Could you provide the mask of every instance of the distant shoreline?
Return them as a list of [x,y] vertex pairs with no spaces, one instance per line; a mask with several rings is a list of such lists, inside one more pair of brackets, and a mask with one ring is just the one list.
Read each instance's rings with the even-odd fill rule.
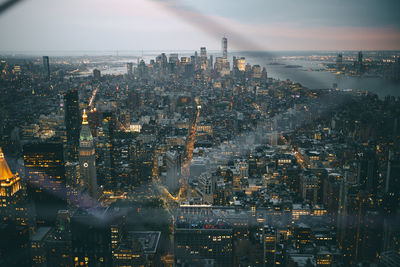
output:
[[[56,57],[103,56],[109,56],[126,57],[130,56],[135,57],[140,57],[142,54],[147,56],[156,54],[165,53],[167,54],[172,53],[185,54],[189,53],[191,54],[195,51],[199,51],[199,48],[195,49],[171,50],[170,49],[160,50],[61,50],[25,51],[7,51],[9,50],[0,51],[0,57],[8,56],[15,57],[37,57],[45,55]],[[270,51],[266,50],[262,51],[242,50],[231,50],[228,54],[233,55],[253,56],[260,54],[272,56],[276,57],[288,55],[295,56],[305,56],[314,54],[319,55],[323,54],[330,55],[337,55],[337,53],[350,54],[354,54],[358,53],[358,50],[285,50],[272,50]],[[361,50],[366,54],[370,53],[374,54],[379,53],[400,53],[400,50]],[[206,51],[212,55],[217,55],[222,52],[219,50],[213,50],[211,49]]]

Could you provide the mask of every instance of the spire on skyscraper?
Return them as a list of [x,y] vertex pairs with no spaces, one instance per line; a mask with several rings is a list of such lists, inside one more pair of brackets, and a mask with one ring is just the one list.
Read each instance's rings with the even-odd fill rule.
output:
[[80,133],[80,140],[83,141],[89,141],[93,140],[93,138],[88,124],[86,110],[84,110],[82,117],[82,127]]
[[6,161],[3,153],[1,147],[0,148],[0,181],[12,179],[13,175]]
[[84,109],[82,117],[83,118],[82,123],[83,125],[88,124],[87,118],[86,109]]
[[[17,221],[17,223],[24,223],[25,219],[20,220],[23,218],[21,212],[23,209],[17,205],[20,200],[21,194],[20,190],[21,188],[21,181],[18,173],[13,174],[9,168],[1,148],[0,146],[0,203],[0,221],[5,221],[10,220]],[[16,219],[19,218],[19,220]]]

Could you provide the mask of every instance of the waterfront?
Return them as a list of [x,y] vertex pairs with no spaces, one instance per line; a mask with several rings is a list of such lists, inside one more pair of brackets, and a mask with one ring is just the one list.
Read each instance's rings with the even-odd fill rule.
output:
[[[290,80],[301,84],[306,87],[314,89],[326,89],[333,88],[335,83],[340,90],[365,90],[377,94],[381,99],[388,95],[395,96],[400,96],[400,83],[377,77],[363,77],[340,75],[330,72],[326,68],[324,64],[333,62],[315,60],[311,59],[313,54],[312,52],[307,54],[301,51],[297,53],[288,51],[287,53],[283,52],[272,54],[268,52],[233,52],[230,56],[245,56],[246,62],[252,65],[257,64],[267,69],[268,76],[280,80]],[[109,55],[112,60],[108,60],[101,70],[105,74],[126,74],[126,62],[132,62],[136,64],[138,58],[142,58],[147,63],[160,52],[149,51],[151,52],[132,52],[119,55]],[[165,54],[178,53],[180,57],[190,55],[187,51],[180,52],[178,51],[169,51]],[[219,56],[219,53],[211,52],[214,57]],[[327,52],[327,56],[332,56],[332,52]],[[298,58],[293,55],[303,55]],[[101,61],[95,63],[102,65]],[[319,55],[322,52],[315,52]],[[288,66],[296,66],[294,67],[286,67]],[[91,73],[92,69],[87,73]]]

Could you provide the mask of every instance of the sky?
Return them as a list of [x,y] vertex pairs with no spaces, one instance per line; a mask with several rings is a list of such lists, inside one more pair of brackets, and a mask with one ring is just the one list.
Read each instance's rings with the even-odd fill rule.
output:
[[[210,50],[219,50],[221,45],[221,37],[225,35],[228,39],[230,50],[261,50],[265,51],[284,50],[400,50],[400,17],[398,13],[400,6],[400,0],[274,0],[101,0],[24,0],[0,14],[0,51],[101,51],[198,50],[200,46],[205,46]],[[0,0],[0,4],[8,1]]]

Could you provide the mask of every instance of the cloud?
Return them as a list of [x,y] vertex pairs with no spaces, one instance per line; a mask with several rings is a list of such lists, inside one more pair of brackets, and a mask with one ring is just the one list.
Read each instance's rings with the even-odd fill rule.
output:
[[285,23],[283,22],[250,24],[239,20],[213,15],[209,15],[198,11],[175,0],[164,0],[166,1],[154,0],[164,8],[184,21],[209,35],[216,37],[227,35],[231,44],[238,50],[311,50],[315,49],[324,50],[352,50],[365,49],[374,50],[387,49],[394,50],[400,48],[400,32],[397,26],[387,27],[325,26],[314,25],[308,27],[298,23]]
[[[375,18],[367,25],[361,23],[332,23],[334,16],[328,12],[326,24],[322,15],[316,12],[325,5],[320,4],[315,8],[308,6],[296,13],[319,14],[309,17],[292,13],[300,6],[291,0],[279,5],[270,1],[266,4],[261,1],[250,2],[247,9],[243,9],[243,4],[224,2],[212,3],[206,0],[200,3],[191,1],[185,2],[174,0],[116,0],[111,2],[104,0],[88,0],[84,1],[72,0],[36,0],[34,1],[25,1],[6,12],[0,18],[2,40],[0,50],[16,51],[77,50],[178,50],[198,49],[199,46],[205,46],[210,50],[220,49],[220,39],[224,34],[229,38],[229,49],[242,50],[313,50],[396,49],[400,47],[399,26],[394,19],[387,20],[394,25],[374,23]],[[337,16],[337,22],[344,22],[343,14]],[[361,11],[372,7],[362,5]],[[358,20],[361,16],[354,16],[353,22]],[[333,4],[326,4],[325,11]],[[339,11],[334,8],[332,12]]]

